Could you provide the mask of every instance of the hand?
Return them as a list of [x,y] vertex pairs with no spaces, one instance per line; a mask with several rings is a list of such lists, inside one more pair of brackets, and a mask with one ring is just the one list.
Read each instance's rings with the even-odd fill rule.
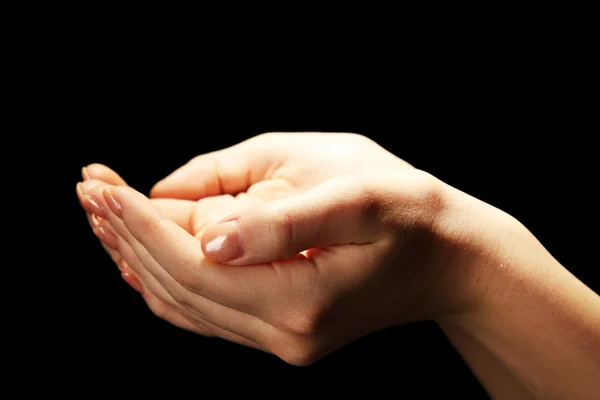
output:
[[178,325],[272,352],[291,364],[308,364],[362,335],[393,325],[415,320],[437,318],[474,305],[478,293],[461,287],[471,251],[465,251],[466,238],[451,223],[455,191],[425,172],[415,169],[362,136],[347,134],[268,134],[259,136],[225,150],[200,156],[155,186],[152,196],[200,200],[195,210],[211,202],[219,212],[207,212],[205,220],[190,230],[183,229],[158,210],[148,198],[130,188],[110,185],[99,181],[87,181],[83,186],[84,194],[94,198],[98,207],[92,211],[104,219],[103,227],[114,234],[114,246],[144,283],[152,300],[158,299],[169,307],[161,316]]

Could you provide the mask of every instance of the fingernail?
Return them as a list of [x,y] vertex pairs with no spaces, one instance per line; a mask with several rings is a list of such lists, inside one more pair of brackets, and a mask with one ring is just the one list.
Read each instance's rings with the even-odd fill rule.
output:
[[96,226],[100,225],[104,219],[96,215],[97,214],[92,213],[91,216],[92,223]]
[[81,195],[81,203],[84,208],[87,212],[91,214],[95,214],[103,218],[107,218],[107,213],[94,198],[88,195]]
[[125,272],[129,271],[130,268],[124,259],[121,258],[117,264],[118,268],[122,273]]
[[85,180],[89,180],[90,178],[89,174],[87,170],[87,167],[83,166],[81,172],[82,178],[83,178],[85,182]]
[[243,249],[240,242],[239,225],[239,221],[235,220],[216,225],[207,229],[202,236],[202,245],[204,254],[213,261],[220,262],[227,262],[239,258],[243,255]]
[[134,273],[131,270],[127,270],[121,273],[121,274],[124,280],[134,289],[141,294],[142,294],[144,293],[144,289],[140,281]]
[[94,234],[106,245],[114,250],[118,251],[118,240],[113,230],[109,227],[105,225],[100,225],[93,228]]
[[116,199],[111,192],[111,189],[104,189],[103,191],[103,195],[109,207],[112,211],[117,217],[122,218],[122,209],[120,204]]

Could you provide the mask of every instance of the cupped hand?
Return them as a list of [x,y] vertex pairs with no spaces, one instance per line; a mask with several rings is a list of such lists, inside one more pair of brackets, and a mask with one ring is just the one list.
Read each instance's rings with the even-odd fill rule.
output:
[[311,363],[343,345],[365,334],[393,325],[415,320],[432,318],[464,306],[465,299],[459,299],[447,289],[453,280],[456,252],[446,233],[447,207],[451,191],[437,179],[412,167],[363,136],[348,134],[302,134],[264,134],[227,149],[198,157],[155,186],[152,196],[197,200],[192,227],[185,229],[145,196],[128,187],[90,180],[80,187],[84,195],[94,199],[94,213],[102,218],[101,225],[108,234],[106,238],[137,274],[147,290],[146,301],[164,304],[157,314],[177,325],[203,334],[214,335],[273,353],[290,363],[300,365]]

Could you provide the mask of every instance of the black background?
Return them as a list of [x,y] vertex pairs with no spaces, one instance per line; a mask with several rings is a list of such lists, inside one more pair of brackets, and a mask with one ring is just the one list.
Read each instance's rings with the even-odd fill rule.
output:
[[[344,131],[365,134],[417,167],[460,189],[514,215],[528,227],[563,265],[598,293],[596,246],[593,225],[595,219],[596,149],[590,138],[598,130],[591,105],[585,100],[591,68],[586,55],[554,41],[512,48],[484,41],[465,44],[443,43],[443,37],[392,66],[387,62],[400,54],[387,48],[388,57],[348,54],[334,64],[323,63],[327,53],[265,59],[255,51],[251,60],[242,52],[226,62],[203,55],[204,47],[170,49],[170,44],[149,41],[103,42],[101,33],[80,38],[73,31],[49,41],[38,36],[39,52],[32,63],[24,64],[31,84],[18,97],[32,103],[32,113],[22,120],[23,137],[28,140],[26,164],[35,171],[27,181],[38,194],[30,200],[35,211],[35,238],[42,237],[37,271],[24,277],[44,287],[34,312],[19,316],[36,326],[36,352],[26,362],[61,360],[69,365],[69,374],[82,375],[108,369],[120,381],[142,368],[152,380],[168,371],[222,369],[248,374],[264,367],[292,372],[353,370],[393,372],[394,378],[376,382],[382,388],[415,390],[423,394],[442,393],[485,398],[485,394],[464,363],[434,324],[423,322],[376,332],[343,348],[310,367],[291,367],[273,356],[215,339],[208,339],[179,330],[153,316],[139,296],[127,286],[89,228],[74,191],[83,166],[97,161],[118,171],[132,186],[147,194],[152,184],[196,155],[221,148],[266,131]],[[357,58],[375,69],[356,68]]]

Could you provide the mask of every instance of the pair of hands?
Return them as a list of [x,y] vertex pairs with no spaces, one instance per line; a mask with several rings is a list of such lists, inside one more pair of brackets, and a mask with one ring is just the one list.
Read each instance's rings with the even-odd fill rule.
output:
[[[462,224],[457,224],[453,206],[459,192],[426,173],[416,169],[367,138],[354,134],[313,133],[263,134],[226,149],[198,156],[153,187],[150,199],[129,187],[115,171],[97,163],[83,169],[84,182],[77,184],[77,192],[92,227],[130,285],[140,292],[153,313],[175,325],[207,336],[213,336],[267,351],[294,365],[307,365],[358,337],[389,326],[419,320],[444,318],[476,307],[479,292],[466,283],[481,253]],[[468,195],[458,196],[464,202]]]

